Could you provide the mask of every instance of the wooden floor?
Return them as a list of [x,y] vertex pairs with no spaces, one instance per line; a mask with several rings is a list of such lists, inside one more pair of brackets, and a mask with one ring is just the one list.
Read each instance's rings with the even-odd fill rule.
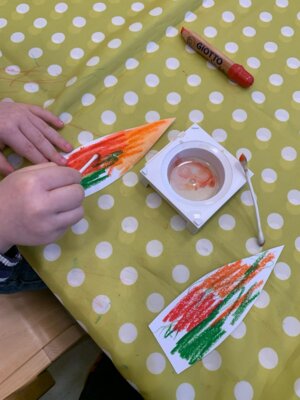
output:
[[48,370],[55,381],[55,385],[45,394],[39,400],[78,400],[80,394],[82,390],[88,372],[100,353],[99,347],[87,336],[65,353],[50,366]]
[[43,291],[18,293],[11,295],[0,295],[0,352],[1,356],[0,369],[0,400],[78,400],[89,372],[92,366],[101,353],[100,349],[78,324],[49,290]]
[[4,400],[58,400],[62,399],[67,400],[78,400],[86,379],[88,373],[91,367],[94,363],[100,352],[98,346],[87,336],[67,351],[54,362],[33,381]]
[[54,379],[49,372],[46,370],[41,373],[30,383],[16,392],[7,397],[6,400],[36,400],[40,399],[42,395],[48,391],[55,383]]

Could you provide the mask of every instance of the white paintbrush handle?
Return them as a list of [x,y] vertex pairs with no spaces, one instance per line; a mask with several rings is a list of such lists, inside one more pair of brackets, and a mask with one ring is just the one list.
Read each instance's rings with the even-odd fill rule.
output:
[[260,216],[257,201],[249,174],[248,170],[247,172],[246,170],[246,179],[249,187],[255,210],[256,219],[257,223],[258,233],[258,243],[261,247],[263,245],[265,241],[264,236],[262,230]]
[[79,171],[81,174],[99,157],[98,154],[94,154],[91,158]]

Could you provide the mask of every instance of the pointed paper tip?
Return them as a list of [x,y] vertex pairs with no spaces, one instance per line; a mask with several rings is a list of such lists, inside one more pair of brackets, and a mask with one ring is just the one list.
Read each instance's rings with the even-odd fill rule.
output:
[[173,117],[166,119],[170,121],[170,123],[169,121],[170,125],[176,120],[176,117]]
[[277,250],[279,255],[280,255],[285,246],[286,245],[282,245],[275,247],[274,250]]
[[166,124],[165,130],[166,129],[177,119],[174,117],[170,117],[172,118],[167,118],[160,121],[164,123]]
[[[280,256],[285,246],[286,245],[282,245],[275,247],[264,251],[272,254],[273,252],[274,258],[272,262],[274,267],[276,263],[277,263]],[[263,251],[262,253],[264,253]]]
[[276,259],[274,260],[275,262],[276,263],[278,259],[281,254],[283,249],[284,249],[285,245],[282,245],[275,247],[265,250],[258,254],[262,254],[266,252],[273,253],[275,254]]

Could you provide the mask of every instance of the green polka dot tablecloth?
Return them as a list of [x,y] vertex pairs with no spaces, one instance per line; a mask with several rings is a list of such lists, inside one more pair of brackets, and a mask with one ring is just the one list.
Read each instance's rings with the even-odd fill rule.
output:
[[[101,191],[84,199],[85,216],[58,242],[34,249],[23,249],[25,255],[59,299],[104,351],[108,353],[119,370],[147,399],[208,400],[248,400],[255,399],[290,400],[300,398],[300,218],[300,166],[299,155],[300,133],[300,2],[296,0],[142,0],[70,1],[38,0],[0,0],[0,84],[2,98],[42,105],[60,116],[66,125],[62,133],[75,147],[112,132],[164,118],[176,117],[176,121],[138,164],[119,180]],[[202,360],[177,375],[147,326],[175,297],[203,275],[222,265],[261,251],[256,242],[256,225],[250,193],[246,185],[235,195],[193,236],[187,231],[185,221],[152,189],[141,184],[139,174],[147,159],[161,149],[181,131],[188,129],[194,123],[198,124],[235,156],[245,153],[254,174],[252,181],[258,197],[263,228],[266,239],[265,249],[286,245],[262,293],[245,319],[221,345]],[[182,26],[195,31],[236,62],[244,65],[255,78],[254,84],[246,90],[231,82],[186,45],[179,34]],[[17,167],[25,164],[17,155],[11,154],[9,159]]]

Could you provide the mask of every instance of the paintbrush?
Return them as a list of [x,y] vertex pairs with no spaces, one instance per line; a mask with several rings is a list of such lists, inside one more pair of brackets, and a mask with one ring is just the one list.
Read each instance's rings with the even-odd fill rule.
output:
[[94,154],[88,161],[88,162],[78,171],[82,174],[93,162],[99,158],[99,155],[98,154]]
[[254,206],[255,210],[256,219],[258,231],[258,235],[257,240],[259,246],[263,246],[265,242],[265,239],[262,231],[260,218],[258,206],[257,202],[257,198],[252,185],[247,164],[247,160],[246,155],[242,154],[239,158],[240,163],[243,168],[245,175],[250,191]]

